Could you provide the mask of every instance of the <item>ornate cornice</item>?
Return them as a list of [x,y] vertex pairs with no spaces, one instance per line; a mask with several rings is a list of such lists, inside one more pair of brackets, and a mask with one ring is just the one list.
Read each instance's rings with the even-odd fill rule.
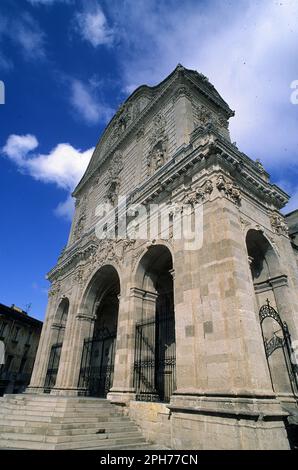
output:
[[82,246],[78,246],[70,247],[70,249],[65,250],[63,256],[56,266],[47,274],[47,277],[55,286],[54,282],[58,277],[71,270],[79,261],[83,261],[90,256],[92,252],[96,251],[98,247],[98,241],[95,237],[87,240],[86,244]]

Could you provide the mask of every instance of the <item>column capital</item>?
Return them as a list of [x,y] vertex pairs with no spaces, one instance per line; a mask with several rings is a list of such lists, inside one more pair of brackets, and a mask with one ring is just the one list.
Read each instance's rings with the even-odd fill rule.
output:
[[96,315],[94,315],[86,314],[82,312],[78,312],[75,318],[78,320],[93,322],[96,320]]

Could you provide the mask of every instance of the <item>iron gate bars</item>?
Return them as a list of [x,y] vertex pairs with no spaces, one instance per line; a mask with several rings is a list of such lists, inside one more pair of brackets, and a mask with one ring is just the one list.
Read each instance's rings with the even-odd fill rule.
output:
[[135,354],[134,369],[134,386],[136,390],[136,399],[140,401],[169,402],[176,383],[176,354],[175,347],[174,316],[157,316],[157,318],[146,320],[136,324]]
[[85,339],[83,349],[80,372],[79,379],[79,388],[83,390],[86,395],[90,396],[105,397],[112,386],[114,373],[114,364],[115,350],[116,332],[111,333],[107,328],[102,328],[97,333],[96,337]]
[[[273,353],[276,349],[280,348],[283,350],[285,362],[286,367],[293,393],[297,395],[298,389],[297,372],[297,364],[293,363],[292,359],[294,351],[292,345],[291,338],[287,324],[287,323],[282,321],[278,312],[270,305],[268,298],[266,304],[262,306],[259,312],[259,315],[263,338],[266,356],[269,367],[268,359]],[[275,332],[272,337],[268,340],[264,335],[262,323],[267,318],[271,318],[277,322],[279,326],[281,331],[282,337],[278,336]]]
[[59,365],[62,346],[62,343],[55,343],[57,344],[52,345],[50,355],[46,376],[44,388],[44,392],[46,393],[50,393],[51,389],[55,386]]

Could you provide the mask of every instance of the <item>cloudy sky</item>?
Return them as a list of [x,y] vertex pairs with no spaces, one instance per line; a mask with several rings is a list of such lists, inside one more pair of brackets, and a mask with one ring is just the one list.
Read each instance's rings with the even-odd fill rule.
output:
[[70,194],[86,168],[94,147],[104,127],[118,107],[136,87],[145,83],[153,86],[167,76],[178,63],[201,72],[208,77],[236,113],[230,124],[232,140],[253,159],[260,158],[274,180],[293,196],[287,211],[298,208],[298,104],[293,104],[298,95],[290,86],[298,77],[298,0],[105,0],[0,0],[0,78],[5,84],[6,103],[0,106],[0,138],[1,246],[0,303],[16,304],[23,308],[31,304],[30,314],[43,319],[47,300],[48,283],[44,276],[54,265],[60,252],[67,240],[73,206]]

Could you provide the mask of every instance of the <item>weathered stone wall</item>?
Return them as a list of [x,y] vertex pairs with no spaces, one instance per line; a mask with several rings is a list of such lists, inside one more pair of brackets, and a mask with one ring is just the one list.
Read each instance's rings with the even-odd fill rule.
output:
[[172,434],[170,411],[165,404],[157,403],[150,403],[132,400],[129,403],[128,411],[130,416],[137,424],[140,428],[145,438],[150,442],[156,443],[163,447],[172,448],[172,439],[171,432]]

